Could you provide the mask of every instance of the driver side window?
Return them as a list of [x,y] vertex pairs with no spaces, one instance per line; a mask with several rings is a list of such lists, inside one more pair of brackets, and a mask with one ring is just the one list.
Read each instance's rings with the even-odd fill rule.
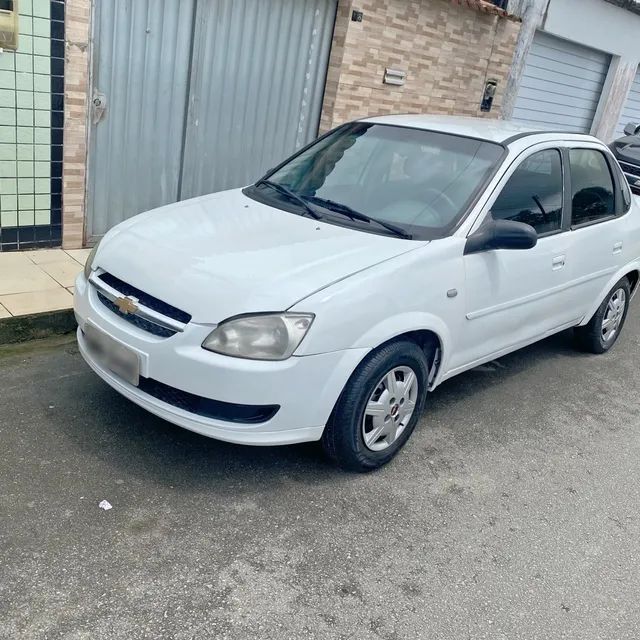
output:
[[562,222],[563,184],[562,163],[559,149],[547,149],[533,154],[524,160],[514,172],[493,205],[491,212],[494,219],[507,219],[529,224],[540,235],[560,230]]

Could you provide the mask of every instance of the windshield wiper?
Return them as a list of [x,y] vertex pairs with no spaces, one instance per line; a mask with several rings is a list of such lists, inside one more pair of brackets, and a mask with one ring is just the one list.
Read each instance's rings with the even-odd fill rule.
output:
[[307,213],[312,217],[317,220],[321,219],[321,215],[311,207],[305,199],[284,185],[265,179],[261,179],[255,183],[255,186],[265,185],[275,190],[300,204]]
[[354,220],[358,220],[371,223],[375,223],[387,229],[399,237],[406,239],[412,239],[413,236],[400,227],[388,222],[371,217],[344,204],[328,199],[321,198],[314,196],[307,196],[308,199],[331,211],[347,216]]

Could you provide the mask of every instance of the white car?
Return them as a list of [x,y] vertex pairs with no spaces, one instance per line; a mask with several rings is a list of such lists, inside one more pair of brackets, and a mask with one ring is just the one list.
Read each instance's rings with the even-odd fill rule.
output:
[[409,439],[431,390],[450,377],[572,326],[582,347],[599,354],[608,350],[618,339],[640,271],[640,210],[614,157],[603,143],[587,135],[534,131],[510,123],[475,119],[410,115],[372,118],[345,124],[309,145],[251,186],[176,203],[130,218],[107,233],[92,253],[75,286],[75,304],[80,352],[94,371],[121,394],[168,421],[204,435],[235,443],[273,445],[321,440],[329,456],[347,469],[371,470],[389,461]]

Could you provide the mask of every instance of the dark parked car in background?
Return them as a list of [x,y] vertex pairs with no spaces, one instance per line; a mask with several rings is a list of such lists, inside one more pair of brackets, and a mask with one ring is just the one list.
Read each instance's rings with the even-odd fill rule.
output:
[[640,123],[630,123],[625,126],[624,131],[625,135],[611,143],[610,147],[618,161],[629,183],[634,194],[640,195]]

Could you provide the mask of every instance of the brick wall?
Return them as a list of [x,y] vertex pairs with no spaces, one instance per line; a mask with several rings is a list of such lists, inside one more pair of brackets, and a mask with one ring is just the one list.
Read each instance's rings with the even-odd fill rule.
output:
[[[520,26],[518,21],[487,14],[449,0],[357,0],[339,0],[339,4],[321,121],[321,131],[325,131],[345,121],[374,114],[413,112],[500,117],[500,103]],[[484,114],[479,110],[485,84],[488,79],[497,79],[498,89],[491,112]],[[385,66],[407,72],[403,87],[383,84]],[[363,22],[351,22],[352,8],[364,13]]]
[[63,247],[68,248],[82,248],[84,237],[84,207],[85,199],[87,119],[89,63],[90,0],[66,0],[65,47],[66,58],[65,75],[65,121],[63,171]]

